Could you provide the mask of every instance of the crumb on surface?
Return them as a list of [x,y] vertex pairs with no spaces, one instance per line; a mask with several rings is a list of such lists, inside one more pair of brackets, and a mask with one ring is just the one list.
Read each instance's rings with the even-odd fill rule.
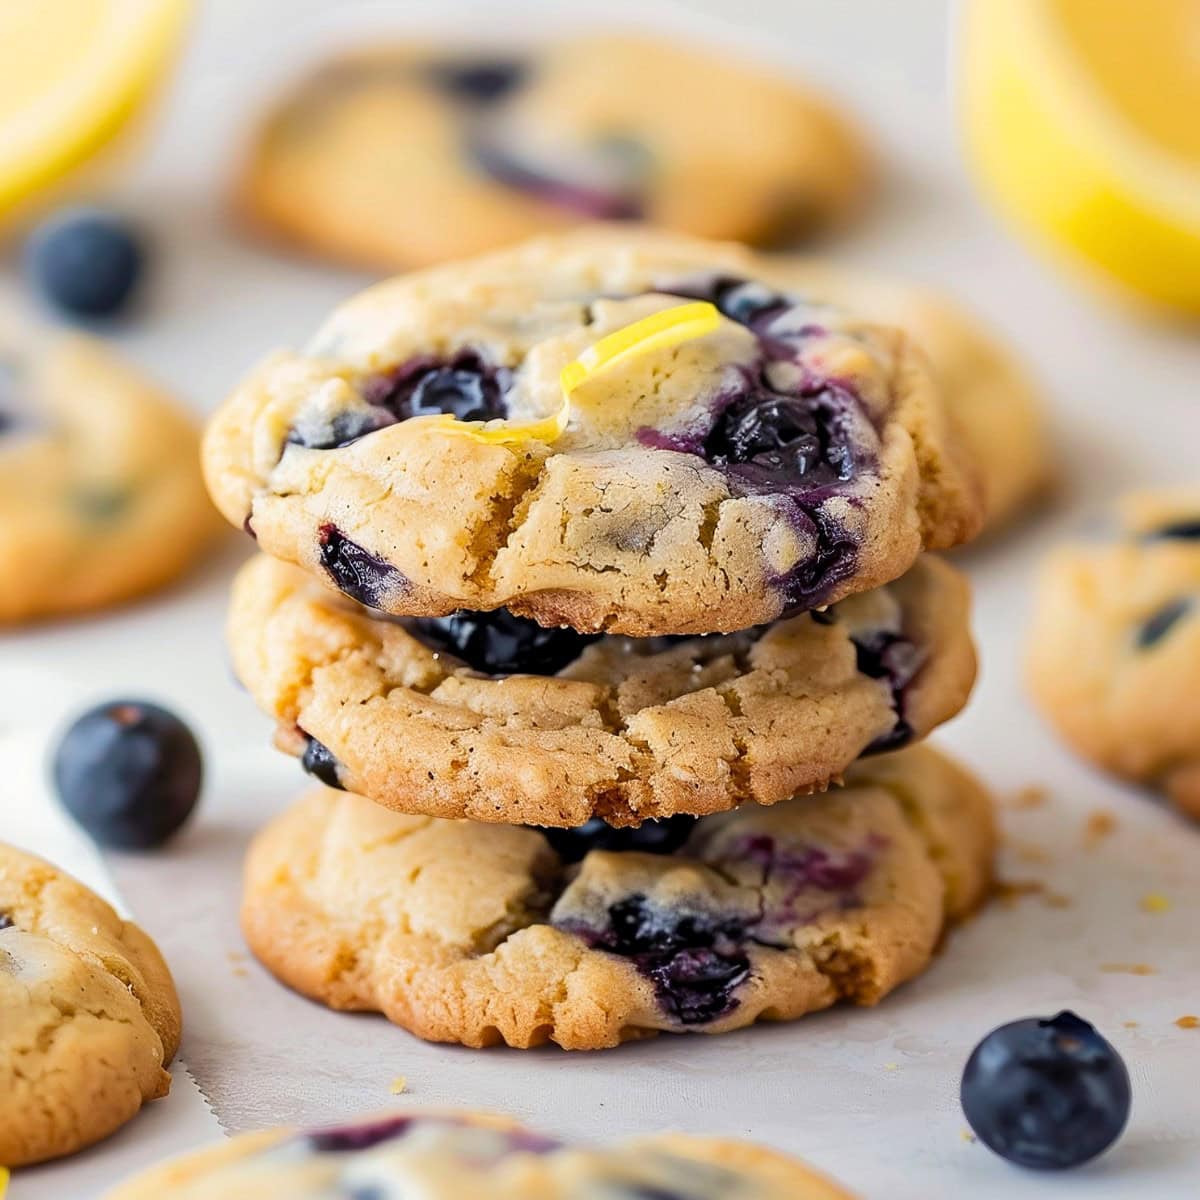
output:
[[1160,913],[1171,909],[1171,903],[1168,897],[1159,892],[1149,892],[1141,897],[1139,903],[1142,910],[1148,913]]
[[1087,847],[1092,848],[1115,831],[1117,827],[1117,819],[1111,811],[1101,809],[1097,809],[1090,814],[1085,824],[1084,833],[1084,842]]
[[1176,1019],[1175,1025],[1181,1029],[1191,1029],[1200,1028],[1200,1017],[1193,1015],[1184,1015]]
[[1041,807],[1047,803],[1050,793],[1046,787],[1034,784],[1024,786],[1011,795],[1007,800],[1006,806],[1013,809],[1031,809]]
[[1146,963],[1127,963],[1115,962],[1115,963],[1102,963],[1099,968],[1102,973],[1117,973],[1143,976],[1156,975],[1156,968]]
[[390,1093],[393,1095],[399,1095],[404,1093],[407,1088],[407,1080],[405,1076],[401,1075],[394,1078],[390,1085]]
[[977,1142],[978,1139],[974,1133],[968,1129],[962,1129],[960,1135],[963,1141],[973,1144]]
[[1049,908],[1068,908],[1072,903],[1070,898],[1049,888],[1045,883],[1039,880],[1011,880],[998,879],[993,886],[994,895],[997,901],[1007,907],[1012,907],[1020,899],[1031,896],[1040,898]]
[[883,1064],[883,1070],[891,1072],[899,1069],[899,1064],[895,1062],[890,1062]]
[[1122,1023],[1124,1028],[1131,1029],[1135,1029],[1139,1027],[1139,1022],[1135,1020],[1127,1020]]

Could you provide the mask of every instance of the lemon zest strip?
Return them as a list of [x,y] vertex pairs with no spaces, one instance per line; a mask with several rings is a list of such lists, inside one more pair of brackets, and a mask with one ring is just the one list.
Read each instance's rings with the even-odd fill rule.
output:
[[562,399],[557,410],[546,418],[513,424],[502,420],[488,422],[463,422],[449,415],[428,418],[432,423],[482,442],[496,444],[518,443],[531,440],[553,442],[564,432],[569,420],[572,394],[583,384],[610,367],[629,358],[704,336],[719,327],[721,316],[716,307],[708,301],[697,301],[671,307],[627,325],[600,339],[564,367],[560,375]]

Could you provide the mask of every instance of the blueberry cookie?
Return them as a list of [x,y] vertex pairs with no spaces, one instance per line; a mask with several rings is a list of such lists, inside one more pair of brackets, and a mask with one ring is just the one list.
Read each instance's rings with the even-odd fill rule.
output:
[[135,1115],[145,1101],[165,1096],[171,1081],[165,1067],[176,1051],[180,1033],[180,1010],[172,979],[154,943],[136,926],[120,919],[108,904],[70,877],[41,860],[0,843],[0,1165],[19,1166],[69,1154],[107,1136]]
[[204,491],[198,460],[199,430],[162,391],[117,359],[100,342],[80,336],[54,338],[35,334],[0,338],[0,625],[44,616],[89,610],[124,600],[166,584],[190,566],[220,526]]
[[1200,818],[1200,487],[1126,495],[1117,508],[1117,533],[1112,539],[1060,547],[1045,564],[1039,586],[1029,650],[1029,683],[1039,706],[1061,735],[1081,754],[1107,770],[1165,793],[1181,808]]
[[618,830],[597,819],[573,830],[536,829],[399,815],[356,795],[322,790],[299,803],[260,833],[247,858],[242,926],[253,952],[282,982],[335,1009],[377,1011],[422,1038],[481,1046],[502,1042],[521,1048],[552,1041],[567,1049],[599,1049],[662,1031],[721,1033],[763,1020],[791,1020],[842,1001],[871,1005],[926,967],[947,923],[977,905],[988,883],[992,838],[989,800],[977,782],[931,749],[917,747],[853,770],[846,788],[696,820],[682,816]]
[[749,802],[768,804],[824,787],[862,753],[898,747],[955,715],[967,699],[975,672],[966,583],[954,569],[933,558],[922,559],[902,580],[828,608],[726,636],[641,639],[550,630],[501,610],[441,618],[380,619],[328,592],[295,567],[261,556],[245,566],[234,584],[229,630],[235,672],[277,726],[277,742],[321,779],[402,811],[489,821],[575,826],[596,815],[621,825],[677,813],[706,814]]
[[605,1147],[576,1146],[526,1129],[506,1118],[480,1114],[415,1111],[378,1117],[341,1126],[300,1132],[286,1129],[249,1134],[161,1166],[110,1193],[107,1200],[228,1200],[243,1196],[261,1200],[453,1200],[485,1196],[492,1200],[815,1200],[851,1200],[849,1194],[789,1156],[750,1144],[714,1138],[660,1133]]
[[217,413],[205,437],[206,472],[212,494],[227,518],[253,532],[267,553],[302,565],[355,600],[395,615],[435,616],[502,607],[550,626],[645,636],[733,631],[827,604],[899,577],[923,549],[949,546],[975,533],[982,513],[973,470],[945,411],[923,355],[897,330],[867,324],[754,279],[769,263],[740,248],[612,227],[532,242],[516,250],[387,282],[340,308],[304,355],[279,354],[262,365]]
[[872,320],[896,325],[907,332],[927,354],[950,412],[956,420],[968,450],[979,471],[983,487],[985,529],[989,532],[1014,519],[1049,489],[1051,478],[1051,447],[1042,400],[1032,379],[1008,349],[952,300],[928,289],[845,270],[820,261],[782,260],[782,284],[831,301]]
[[402,270],[489,250],[545,232],[597,219],[637,219],[694,234],[762,243],[809,231],[845,215],[866,190],[865,154],[853,129],[817,96],[754,66],[677,44],[616,37],[588,37],[498,57],[413,48],[378,49],[332,62],[293,90],[260,130],[237,189],[239,207],[252,223],[324,254],[376,268]]

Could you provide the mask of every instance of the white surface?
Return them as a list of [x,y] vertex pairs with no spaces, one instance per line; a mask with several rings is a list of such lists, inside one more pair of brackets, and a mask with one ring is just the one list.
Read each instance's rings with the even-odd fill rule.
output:
[[[58,820],[37,774],[50,731],[69,713],[111,694],[158,696],[188,716],[205,742],[209,775],[200,819],[166,854],[112,862],[128,901],[170,958],[185,1002],[184,1055],[228,1128],[334,1118],[390,1103],[390,1080],[405,1074],[412,1101],[502,1107],[553,1132],[591,1137],[666,1126],[748,1136],[800,1152],[864,1194],[898,1200],[967,1195],[977,1200],[1060,1196],[1178,1198],[1196,1195],[1200,1156],[1200,1032],[1176,1029],[1173,1019],[1200,1006],[1195,920],[1200,903],[1200,835],[1138,794],[1098,777],[1064,754],[1026,706],[1017,679],[1030,571],[1038,553],[1121,485],[1195,477],[1200,346],[1194,334],[1149,327],[1083,299],[1013,245],[974,199],[957,162],[944,79],[944,18],[941,3],[695,0],[679,7],[701,14],[740,13],[769,53],[824,82],[862,115],[887,158],[887,178],[873,213],[835,249],[848,259],[942,284],[962,296],[1021,347],[1046,383],[1060,424],[1066,500],[1058,512],[963,560],[976,579],[983,678],[970,710],[943,735],[1005,796],[1034,783],[1052,795],[1044,808],[1006,812],[1008,877],[1041,880],[1071,903],[1058,909],[1035,897],[991,910],[956,934],[930,973],[874,1010],[848,1010],[714,1039],[669,1037],[593,1056],[430,1047],[377,1019],[332,1015],[281,990],[245,958],[234,920],[238,863],[247,833],[303,786],[296,765],[268,749],[268,724],[231,682],[221,641],[224,590],[237,550],[181,590],[99,620],[50,626],[0,638],[0,830],[104,884],[86,846]],[[332,303],[358,286],[356,277],[274,257],[234,240],[222,226],[218,201],[248,101],[325,35],[335,6],[308,0],[209,3],[181,78],[130,202],[159,234],[158,286],[144,318],[121,336],[129,352],[207,409],[266,348],[304,338]],[[1059,1178],[1020,1174],[966,1139],[956,1096],[960,1068],[976,1039],[998,1022],[1073,1006],[1115,1040],[1134,1075],[1135,1115],[1119,1149],[1088,1169]],[[115,1139],[71,1163],[17,1176],[10,1200],[87,1200],[139,1163],[202,1138],[208,1115],[179,1072],[173,1098],[151,1108]],[[1119,830],[1098,848],[1085,849],[1083,823],[1098,807],[1113,811]],[[337,21],[375,21],[386,6],[336,5]],[[1138,899],[1153,890],[1171,898],[1170,912],[1146,914]],[[1150,963],[1152,976],[1103,972],[1103,963]],[[498,21],[514,7],[494,1],[474,6]],[[392,23],[428,5],[390,7]],[[607,12],[635,12],[646,5],[614,3]]]

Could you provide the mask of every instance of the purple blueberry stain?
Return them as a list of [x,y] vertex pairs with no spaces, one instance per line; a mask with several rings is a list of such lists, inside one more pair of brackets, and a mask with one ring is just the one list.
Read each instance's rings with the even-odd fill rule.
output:
[[385,608],[391,599],[407,591],[409,584],[407,578],[396,568],[345,536],[334,524],[326,523],[318,528],[318,554],[322,566],[341,592],[365,606],[376,609]]
[[304,1135],[305,1142],[313,1150],[319,1153],[343,1153],[360,1152],[407,1134],[417,1122],[416,1118],[408,1116],[396,1116],[377,1121],[360,1124],[340,1126],[310,1132]]

